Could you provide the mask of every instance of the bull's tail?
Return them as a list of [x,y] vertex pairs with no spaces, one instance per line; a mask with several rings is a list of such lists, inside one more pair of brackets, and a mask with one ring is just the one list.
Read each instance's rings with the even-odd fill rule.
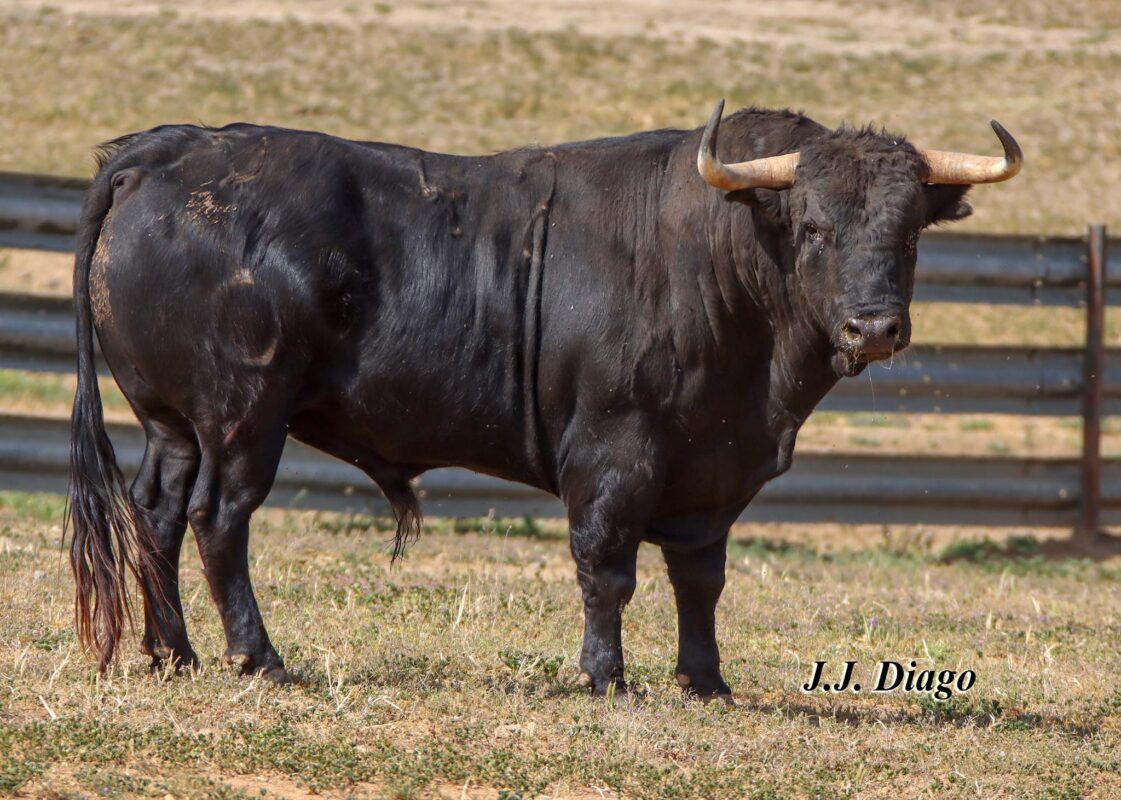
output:
[[70,559],[76,583],[76,626],[80,642],[99,655],[99,668],[104,671],[112,659],[126,623],[133,624],[128,572],[138,578],[148,570],[154,554],[150,529],[130,494],[105,428],[102,404],[97,378],[89,276],[102,229],[113,202],[113,172],[103,166],[87,195],[77,233],[74,281],[74,298],[77,326],[77,387],[72,410],[69,489],[64,526],[71,532]]

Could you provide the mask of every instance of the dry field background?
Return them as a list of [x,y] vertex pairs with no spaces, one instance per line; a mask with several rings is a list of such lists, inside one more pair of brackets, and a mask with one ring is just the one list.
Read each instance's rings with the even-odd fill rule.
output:
[[[54,797],[204,796],[577,797],[1121,797],[1120,560],[1102,553],[1077,559],[1047,531],[756,525],[737,529],[720,621],[727,673],[741,701],[736,709],[683,703],[671,679],[675,641],[670,590],[655,552],[643,552],[639,593],[626,618],[627,655],[638,697],[615,707],[590,701],[574,688],[580,628],[578,592],[559,523],[437,520],[402,565],[388,567],[386,520],[270,511],[254,523],[254,577],[274,638],[300,680],[282,691],[237,678],[219,662],[221,632],[190,545],[183,592],[204,670],[192,677],[149,679],[140,658],[126,655],[111,675],[99,678],[72,636],[69,579],[59,552],[59,498],[0,493],[0,793]],[[1088,221],[1117,221],[1121,210],[1121,5],[1111,0],[997,2],[630,0],[611,3],[484,0],[472,4],[290,0],[145,2],[0,0],[0,169],[89,175],[92,145],[125,132],[171,121],[221,123],[244,119],[469,153],[703,122],[714,100],[796,107],[825,123],[879,123],[932,146],[992,152],[988,118],[997,117],[1020,138],[1030,161],[1016,182],[973,191],[978,214],[959,230],[1079,235]],[[1080,431],[1077,419],[819,414],[805,429],[799,447],[1048,455],[1076,452]],[[827,699],[798,691],[814,659],[905,660],[979,672],[974,692],[943,705],[911,695]],[[1085,325],[1080,310],[917,305],[916,342],[1078,344]],[[0,408],[65,415],[73,379],[0,370]],[[0,290],[69,291],[67,257],[0,251]],[[125,402],[106,384],[107,415],[128,419]],[[1121,456],[1121,425],[1109,420],[1106,453]],[[1121,344],[1121,320],[1112,316],[1109,344]]]

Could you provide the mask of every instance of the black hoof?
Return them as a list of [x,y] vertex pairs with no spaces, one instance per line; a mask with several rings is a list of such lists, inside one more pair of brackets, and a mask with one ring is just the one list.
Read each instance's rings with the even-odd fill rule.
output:
[[159,645],[152,647],[146,645],[141,648],[141,653],[150,657],[149,670],[151,674],[162,674],[166,672],[170,664],[175,674],[179,675],[185,670],[195,670],[201,665],[197,656],[189,646],[179,650],[163,645]]
[[281,686],[288,685],[293,683],[293,679],[290,673],[282,666],[274,666],[260,670],[257,674],[275,685]]
[[622,679],[617,677],[597,679],[587,672],[582,670],[577,679],[577,684],[594,696],[610,698],[622,698],[628,695],[628,687]]
[[241,676],[259,676],[276,685],[286,685],[292,683],[292,678],[285,668],[280,658],[271,650],[259,655],[227,651],[224,657],[227,663],[238,665]]
[[727,684],[720,677],[694,680],[687,674],[679,672],[676,677],[677,683],[681,687],[686,698],[699,700],[706,704],[715,700],[720,701],[730,706],[735,706],[731,691]]

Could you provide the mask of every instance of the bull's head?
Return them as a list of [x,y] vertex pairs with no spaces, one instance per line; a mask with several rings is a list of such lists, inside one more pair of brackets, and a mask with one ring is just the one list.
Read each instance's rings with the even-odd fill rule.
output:
[[[1002,158],[932,150],[919,150],[902,139],[869,130],[842,129],[808,141],[796,152],[731,164],[721,163],[716,154],[717,134],[724,101],[719,102],[703,134],[698,155],[698,170],[710,185],[731,193],[733,198],[766,205],[769,215],[791,235],[797,283],[814,321],[832,343],[831,364],[838,376],[856,376],[869,362],[887,358],[907,346],[910,336],[909,304],[912,296],[917,242],[921,230],[935,223],[962,219],[972,212],[964,197],[970,185],[1008,180],[1019,172],[1024,156],[1012,136],[995,121],[991,123],[1005,150]],[[770,194],[747,190],[776,190]]]

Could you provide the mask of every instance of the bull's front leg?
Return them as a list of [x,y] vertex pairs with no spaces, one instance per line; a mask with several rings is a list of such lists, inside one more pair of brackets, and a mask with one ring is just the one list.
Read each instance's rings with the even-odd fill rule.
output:
[[584,634],[580,662],[580,683],[597,695],[626,692],[621,634],[622,612],[635,591],[637,543],[633,547],[627,543],[608,553],[598,553],[595,548],[585,548],[577,544],[578,536],[574,530],[573,549],[584,605]]
[[621,634],[623,610],[633,595],[636,584],[636,558],[650,505],[648,475],[640,477],[618,470],[596,476],[598,485],[612,487],[611,491],[579,505],[569,504],[572,554],[576,563],[578,580],[583,594],[584,616],[584,635],[580,661],[580,683],[597,695],[626,692]]
[[679,635],[679,652],[676,671],[678,684],[687,692],[703,699],[720,698],[731,701],[731,691],[720,672],[720,659],[715,628],[715,609],[724,586],[727,539],[726,535],[717,542],[697,549],[683,550],[664,547],[663,552],[677,604]]

